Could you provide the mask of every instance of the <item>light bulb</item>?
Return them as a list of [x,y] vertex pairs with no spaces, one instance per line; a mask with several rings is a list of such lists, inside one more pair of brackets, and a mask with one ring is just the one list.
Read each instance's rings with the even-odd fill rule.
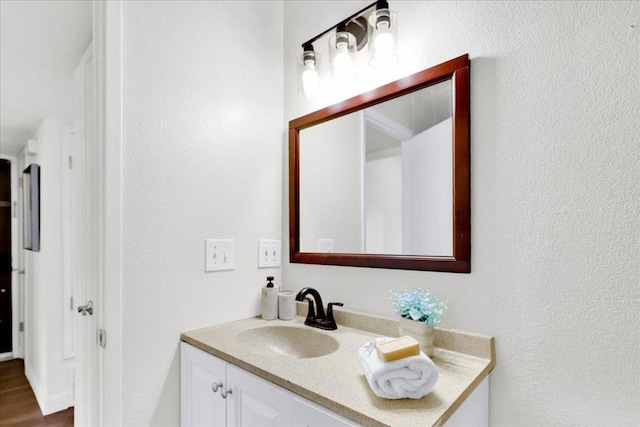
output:
[[378,10],[369,17],[369,23],[373,30],[371,34],[369,53],[370,57],[369,62],[370,67],[376,70],[390,69],[398,63],[397,44],[397,21],[395,12],[384,8]]
[[333,64],[335,72],[340,74],[349,72],[351,67],[351,59],[350,59],[347,47],[347,43],[342,42],[337,44],[337,50],[338,52],[334,58]]
[[378,26],[378,32],[375,38],[374,43],[374,47],[377,54],[388,54],[392,51],[394,43],[393,35],[389,31],[389,22],[381,22]]
[[320,84],[320,79],[317,71],[315,68],[315,62],[312,60],[308,60],[304,62],[304,70],[301,79],[302,79],[303,91],[306,97],[312,98],[318,95],[319,91]]

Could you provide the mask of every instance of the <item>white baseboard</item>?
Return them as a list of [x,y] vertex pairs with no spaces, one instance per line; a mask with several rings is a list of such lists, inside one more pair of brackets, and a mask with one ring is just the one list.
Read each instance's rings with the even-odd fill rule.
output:
[[24,361],[25,371],[25,375],[28,381],[39,405],[42,411],[43,406],[41,402],[43,399],[42,395],[44,394],[43,388],[41,384],[40,379],[35,370],[33,370],[27,360]]
[[0,353],[0,362],[3,361],[11,360],[15,358],[13,355],[13,352],[9,352],[5,353]]
[[25,360],[25,375],[30,384],[36,398],[38,404],[43,415],[47,415],[64,410],[70,407],[74,406],[73,397],[67,392],[60,393],[56,395],[47,396],[38,376]]
[[64,410],[75,405],[72,398],[68,392],[64,392],[56,395],[50,396],[46,399],[45,405],[40,405],[41,410],[43,415],[47,415]]

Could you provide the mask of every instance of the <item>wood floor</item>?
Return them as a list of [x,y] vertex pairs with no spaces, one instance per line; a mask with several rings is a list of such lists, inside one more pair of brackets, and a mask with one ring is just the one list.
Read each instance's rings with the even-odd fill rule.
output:
[[46,416],[42,415],[33,392],[24,374],[24,366],[22,358],[8,361],[0,362],[0,427],[48,427],[52,426],[59,427],[74,427],[74,413],[72,408]]

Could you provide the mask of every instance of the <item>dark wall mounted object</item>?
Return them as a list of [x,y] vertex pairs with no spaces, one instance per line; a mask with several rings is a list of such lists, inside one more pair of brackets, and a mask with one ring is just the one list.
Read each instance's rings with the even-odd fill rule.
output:
[[[470,220],[470,67],[468,55],[461,56],[362,94],[296,119],[289,122],[289,184],[290,262],[297,263],[383,268],[466,273],[470,272],[471,251],[470,238],[471,227]],[[452,87],[452,110],[453,196],[453,236],[453,256],[408,255],[300,252],[300,131],[302,130],[442,82],[451,79]]]
[[30,164],[23,172],[23,241],[24,249],[31,250],[36,252],[40,251],[40,166],[36,164]]

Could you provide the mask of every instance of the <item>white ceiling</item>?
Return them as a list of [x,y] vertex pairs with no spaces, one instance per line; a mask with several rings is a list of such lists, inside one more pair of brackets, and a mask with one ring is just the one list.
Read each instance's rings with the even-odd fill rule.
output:
[[[411,135],[416,135],[452,116],[452,80],[448,80],[419,90],[368,108],[384,116],[388,119],[409,130]],[[367,153],[398,147],[401,143],[391,135],[377,131],[368,123],[366,130]]]
[[27,140],[33,136],[40,122],[45,118],[52,118],[70,122],[73,118],[73,72],[91,40],[92,24],[92,1],[78,0],[53,0],[49,1],[33,0],[0,0],[0,152],[4,154],[16,154],[21,150]]

